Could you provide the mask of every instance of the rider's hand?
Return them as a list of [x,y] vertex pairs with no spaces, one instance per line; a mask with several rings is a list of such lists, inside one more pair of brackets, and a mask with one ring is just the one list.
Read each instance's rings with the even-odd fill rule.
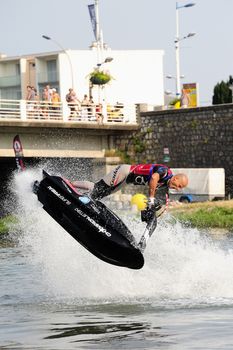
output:
[[155,206],[155,198],[153,197],[149,197],[147,204],[147,210],[150,209],[154,208]]
[[158,200],[157,200],[153,197],[149,197],[147,204],[147,210],[150,209],[154,209],[152,210],[156,211],[160,210],[162,206]]
[[150,197],[147,202],[147,208],[141,212],[141,217],[142,221],[146,222],[147,223],[149,222],[154,218],[155,214],[155,201],[154,197]]
[[150,223],[148,222],[152,221],[155,216],[155,212],[154,208],[149,209],[148,207],[146,210],[141,211],[141,219],[143,222]]

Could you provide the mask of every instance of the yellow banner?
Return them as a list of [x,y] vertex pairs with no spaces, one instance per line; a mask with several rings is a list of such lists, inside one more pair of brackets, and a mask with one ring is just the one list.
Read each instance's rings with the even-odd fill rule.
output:
[[183,84],[183,89],[186,94],[188,94],[189,98],[189,102],[188,107],[197,107],[199,103],[198,102],[198,92],[197,83],[185,83],[187,84]]

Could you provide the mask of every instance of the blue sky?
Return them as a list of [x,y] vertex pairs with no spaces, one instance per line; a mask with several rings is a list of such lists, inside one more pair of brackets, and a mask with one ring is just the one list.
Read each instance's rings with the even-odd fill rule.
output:
[[[35,2],[28,0],[9,0],[1,2],[0,38],[0,52],[13,56],[24,54],[53,51],[58,49],[55,44],[40,37],[44,34],[50,36],[66,48],[77,49],[87,49],[94,39],[87,6],[95,1],[79,0],[42,0]],[[191,0],[197,4],[193,7],[179,10],[180,28],[180,35],[184,36],[191,32],[197,32],[195,37],[182,41],[180,50],[181,74],[186,75],[182,82],[199,82],[201,104],[207,104],[211,102],[214,84],[222,80],[227,80],[229,75],[233,75],[233,47],[232,43],[233,29],[232,21],[233,7],[233,0]],[[104,41],[113,49],[161,49],[165,50],[164,63],[164,74],[170,74],[175,76],[175,51],[174,47],[175,31],[175,0],[99,0],[100,21],[104,36]],[[175,81],[165,79],[165,89],[175,91]],[[180,0],[180,5],[188,2]]]

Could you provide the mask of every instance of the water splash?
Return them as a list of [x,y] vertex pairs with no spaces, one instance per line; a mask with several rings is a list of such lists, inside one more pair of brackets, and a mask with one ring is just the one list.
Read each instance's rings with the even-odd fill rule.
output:
[[[145,266],[138,271],[113,266],[103,262],[92,255],[80,245],[43,210],[41,205],[31,190],[31,184],[36,179],[41,180],[41,169],[33,169],[14,176],[12,186],[18,201],[17,213],[19,220],[19,226],[22,233],[20,242],[29,252],[30,263],[40,266],[41,270],[41,282],[47,289],[50,295],[58,298],[106,300],[122,299],[129,300],[157,300],[161,303],[174,300],[189,299],[189,303],[219,301],[228,299],[228,303],[233,302],[233,276],[232,272],[233,258],[233,249],[224,250],[215,242],[195,229],[191,228],[184,228],[178,221],[173,225],[165,221],[161,222],[150,240],[145,253]],[[136,218],[134,221],[124,218],[130,228],[135,234],[139,238],[144,227]]]

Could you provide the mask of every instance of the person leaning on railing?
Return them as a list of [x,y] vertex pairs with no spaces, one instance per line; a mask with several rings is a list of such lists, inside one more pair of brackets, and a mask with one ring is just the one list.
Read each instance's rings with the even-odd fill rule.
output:
[[83,99],[81,103],[81,118],[84,120],[88,120],[89,118],[88,112],[88,108],[90,104],[90,102],[88,98],[87,94],[85,94]]
[[66,100],[70,109],[70,117],[75,117],[79,115],[79,112],[81,103],[80,101],[77,97],[75,92],[72,87],[71,89],[70,87],[68,94],[66,96]]
[[92,96],[91,95],[89,101],[88,114],[89,120],[96,120],[95,113],[95,103]]

